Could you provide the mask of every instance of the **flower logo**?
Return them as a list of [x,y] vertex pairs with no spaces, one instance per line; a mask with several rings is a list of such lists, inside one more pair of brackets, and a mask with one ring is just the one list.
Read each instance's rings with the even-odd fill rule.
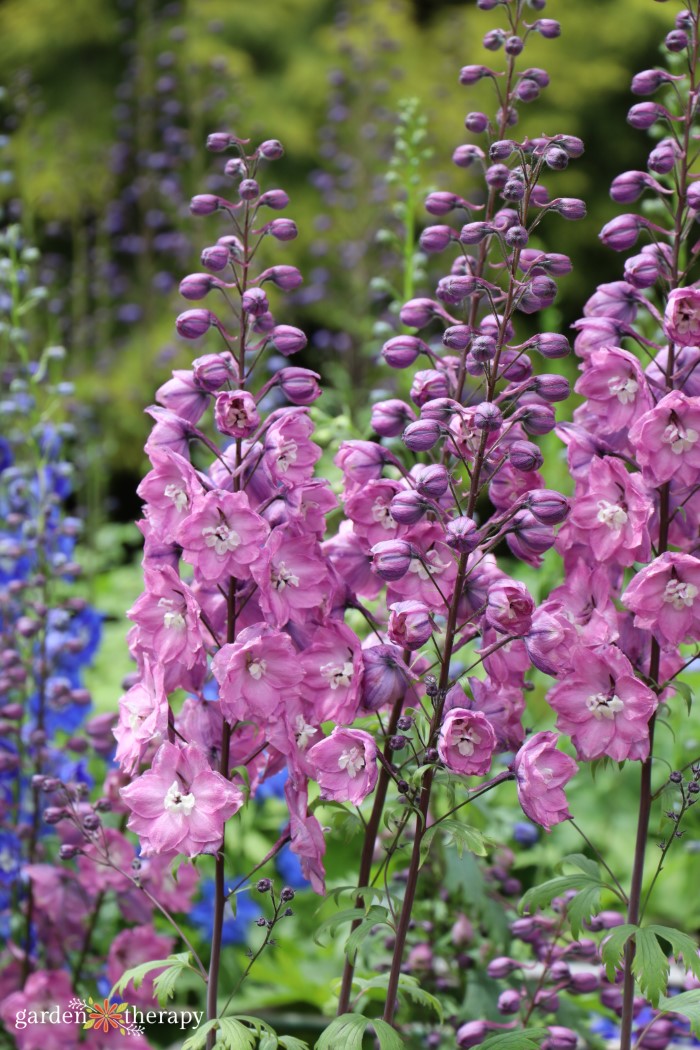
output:
[[85,1030],[93,1029],[107,1033],[111,1030],[118,1030],[121,1035],[130,1036],[144,1031],[129,1019],[128,1014],[129,1005],[125,1002],[117,1003],[112,1003],[106,998],[100,1003],[94,1001],[90,996],[87,1001],[77,1000],[73,1002],[78,1005],[87,1013],[87,1019],[83,1026]]

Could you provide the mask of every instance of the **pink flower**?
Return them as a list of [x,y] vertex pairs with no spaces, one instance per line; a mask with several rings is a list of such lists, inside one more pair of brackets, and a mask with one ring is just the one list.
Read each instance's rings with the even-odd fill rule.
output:
[[163,670],[156,661],[152,666],[148,657],[144,657],[144,668],[142,677],[119,701],[119,722],[113,733],[118,743],[115,759],[123,770],[130,774],[134,772],[152,743],[160,744],[167,733],[169,708],[167,695],[165,691]]
[[563,788],[577,771],[578,767],[574,759],[556,749],[557,735],[553,732],[539,732],[530,737],[517,753],[513,767],[515,773],[518,798],[525,815],[549,831],[552,826],[571,817]]
[[494,731],[486,716],[479,712],[460,708],[452,708],[445,716],[440,730],[438,750],[441,759],[450,770],[465,775],[482,775],[488,772],[497,743]]
[[269,427],[265,435],[263,464],[271,480],[285,487],[293,487],[310,479],[313,472],[314,465],[321,455],[321,448],[309,440],[314,428],[305,408],[289,409]]
[[388,636],[391,642],[403,649],[415,650],[420,648],[429,639],[436,628],[430,610],[422,602],[414,601],[393,603],[390,607],[390,613],[388,627]]
[[242,390],[220,392],[216,397],[215,408],[215,417],[217,429],[222,433],[238,438],[245,438],[252,434],[260,424],[260,418],[258,414],[255,399],[250,392]]
[[634,626],[640,629],[651,631],[664,649],[673,648],[685,641],[697,641],[700,636],[700,560],[690,555],[667,552],[658,557],[636,575],[622,596],[622,600],[626,607],[635,613]]
[[266,625],[257,625],[242,630],[235,643],[223,645],[212,660],[212,671],[220,686],[222,712],[229,722],[250,719],[264,723],[273,718],[280,707],[291,694],[298,694],[304,672],[289,636]]
[[259,587],[259,599],[261,607],[270,619],[279,627],[286,625],[289,620],[302,621],[307,618],[308,610],[320,607],[327,596],[329,584],[326,568],[318,542],[312,537],[301,535],[291,526],[281,526],[274,529],[261,555],[259,562],[253,567],[252,574]]
[[689,485],[694,484],[700,467],[700,398],[687,396],[675,389],[662,398],[657,405],[638,419],[629,431],[629,439],[645,478],[655,485],[661,485],[673,478],[678,483]]
[[520,636],[527,634],[531,628],[534,609],[534,602],[525,585],[516,581],[505,579],[495,583],[489,590],[485,614],[486,621],[499,633]]
[[609,645],[594,649],[581,649],[574,659],[574,672],[550,691],[547,699],[558,715],[557,728],[571,736],[579,758],[589,761],[607,754],[616,761],[646,759],[649,749],[648,722],[658,703],[657,697],[647,686],[636,678],[631,663],[616,646]]
[[190,589],[169,565],[145,570],[146,592],[140,596],[126,615],[137,624],[136,643],[141,649],[157,653],[159,661],[167,664],[175,661],[190,669],[205,658],[200,627],[200,609]]
[[590,354],[584,373],[574,387],[577,393],[588,399],[586,408],[595,418],[595,429],[602,434],[611,434],[628,429],[638,417],[653,406],[645,377],[637,359],[630,353],[617,347],[604,347]]
[[291,851],[299,857],[304,877],[310,881],[313,890],[318,894],[325,894],[325,873],[323,858],[326,848],[322,829],[317,818],[307,812],[308,790],[305,780],[302,786],[290,778],[285,786],[285,795],[290,815]]
[[[126,970],[154,959],[164,959],[171,954],[174,948],[174,938],[157,934],[153,926],[149,924],[122,930],[111,943],[106,966],[106,976],[112,985],[116,984]],[[124,996],[130,1004],[146,1008],[153,1007],[155,1000],[153,985],[154,979],[165,968],[149,971],[137,990],[131,981]]]
[[313,705],[317,722],[332,720],[337,723],[346,724],[352,722],[357,713],[362,675],[362,653],[358,639],[350,629],[341,623],[330,622],[328,626],[317,628],[301,655],[301,664],[304,670],[304,677],[301,689],[303,697]]
[[593,458],[591,463],[585,491],[577,495],[567,522],[557,536],[557,549],[563,552],[583,547],[583,560],[629,565],[648,559],[651,549],[648,524],[653,512],[653,504],[644,481],[639,474],[630,474],[620,460],[612,457]]
[[203,751],[193,745],[180,748],[170,743],[164,743],[157,752],[151,769],[121,790],[121,795],[131,811],[128,827],[139,836],[144,855],[182,853],[190,857],[205,853],[214,853],[220,848],[223,838],[224,824],[243,804],[244,794],[220,774],[212,770]]
[[354,522],[354,531],[365,539],[370,546],[383,541],[401,537],[407,532],[406,527],[399,524],[392,516],[390,506],[393,498],[403,487],[396,481],[385,479],[369,480],[366,485],[354,491],[345,501],[345,509],[347,516]]
[[[469,677],[469,685],[474,701],[470,703],[460,685],[456,685],[448,692],[447,703],[448,708],[465,707],[485,715],[496,736],[498,751],[505,751],[517,749],[523,740],[524,734],[522,720],[525,704],[522,687],[514,681],[496,679],[489,677],[483,680]],[[522,646],[522,642],[509,644]]]
[[687,287],[673,290],[668,297],[664,320],[664,329],[665,333],[671,341],[681,346],[700,346],[700,290],[694,287]]
[[[16,1042],[17,1050],[74,1050],[79,1026],[73,1023],[62,1023],[60,1015],[74,997],[68,974],[62,970],[39,970],[29,976],[22,990],[11,994],[0,1003],[0,1016],[7,1030],[11,1031]],[[26,1028],[17,1028],[17,1016],[27,1018],[29,1011],[40,1015],[38,1023],[27,1024]],[[44,1022],[44,1017],[51,1018]]]
[[454,553],[443,540],[444,532],[440,527],[429,524],[422,524],[413,528],[406,536],[410,541],[411,553],[407,572],[398,580],[392,582],[388,598],[389,604],[397,598],[418,600],[433,610],[444,611],[446,603],[449,599],[457,570]]
[[374,788],[378,774],[376,762],[377,750],[374,740],[370,734],[364,731],[336,727],[329,737],[315,744],[308,753],[309,762],[314,767],[322,798],[340,802],[350,802],[358,806]]
[[260,516],[251,510],[247,495],[242,492],[232,493],[217,489],[196,498],[191,512],[178,528],[177,540],[183,549],[183,559],[194,565],[199,576],[206,580],[217,581],[228,575],[243,579],[249,577],[250,569],[261,557],[261,548],[269,532],[269,526]]
[[187,459],[167,447],[149,449],[150,458],[154,468],[144,477],[137,490],[138,494],[146,503],[145,513],[149,523],[157,532],[159,540],[163,542],[172,542],[179,525],[189,513],[195,496],[203,491],[203,483]]

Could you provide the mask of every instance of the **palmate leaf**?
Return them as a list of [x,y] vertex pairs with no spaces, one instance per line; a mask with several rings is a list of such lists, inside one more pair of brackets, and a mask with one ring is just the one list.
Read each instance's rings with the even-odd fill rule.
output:
[[480,1050],[539,1050],[542,1043],[549,1034],[548,1029],[538,1029],[523,1031],[512,1031],[489,1036],[480,1046]]
[[315,1050],[362,1050],[363,1039],[366,1029],[371,1025],[381,1050],[404,1050],[405,1044],[397,1032],[387,1023],[378,1019],[367,1018],[361,1015],[349,1013],[336,1018],[323,1033],[315,1045]]
[[487,841],[479,830],[456,819],[444,819],[430,826],[423,835],[421,842],[420,862],[422,866],[425,862],[435,839],[441,833],[445,835],[448,842],[455,845],[459,856],[463,856],[465,850],[479,856],[487,856]]
[[659,1000],[658,1009],[665,1013],[677,1013],[687,1018],[690,1022],[692,1030],[696,1035],[700,1035],[700,989],[696,989],[668,998],[661,994]]
[[656,924],[651,924],[641,928],[627,924],[612,930],[602,945],[601,954],[609,979],[613,979],[615,969],[619,966],[624,948],[631,936],[635,938],[635,953],[632,969],[641,990],[654,1007],[667,989],[670,966],[667,950],[659,941],[668,942],[676,959],[682,957],[685,966],[700,978],[700,959],[697,953],[698,947],[694,939],[681,931]]
[[[275,1032],[268,1024],[257,1018],[246,1015],[240,1015],[236,1017],[216,1018],[199,1027],[183,1044],[182,1050],[202,1050],[206,1045],[209,1032],[216,1031],[216,1050],[256,1050],[264,1040],[272,1039],[271,1047],[276,1047],[278,1042]],[[306,1044],[300,1044],[304,1049]]]
[[139,988],[148,974],[157,969],[164,970],[154,980],[154,990],[161,1006],[165,1004],[173,995],[178,980],[184,970],[191,970],[198,973],[191,965],[191,953],[186,952],[172,955],[165,959],[149,961],[126,971],[112,989],[110,993],[110,997],[122,994],[131,981],[135,989]]
[[[444,1016],[443,1008],[439,999],[421,987],[419,981],[414,977],[402,973],[399,977],[398,996],[404,995],[417,1003],[431,1009],[442,1022]],[[353,986],[362,994],[367,994],[371,996],[371,992],[380,992],[382,1000],[386,1001],[386,991],[389,979],[389,973],[385,972],[370,979],[353,978]]]
[[582,854],[573,854],[564,858],[560,864],[576,867],[580,870],[576,874],[559,876],[532,888],[524,895],[520,903],[520,912],[531,912],[548,905],[555,898],[574,891],[577,895],[567,902],[567,913],[574,938],[579,935],[583,923],[599,910],[601,889],[605,888],[612,889],[601,877],[597,864]]

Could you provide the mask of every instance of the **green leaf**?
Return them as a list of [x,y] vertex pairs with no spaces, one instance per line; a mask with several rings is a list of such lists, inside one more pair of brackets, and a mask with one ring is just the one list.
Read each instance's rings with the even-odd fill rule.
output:
[[285,1050],[309,1050],[308,1043],[292,1036],[278,1036],[278,1045]]
[[358,919],[362,919],[366,916],[364,908],[350,907],[339,911],[322,922],[314,934],[313,939],[315,943],[322,947],[325,947],[321,940],[321,935],[327,932],[332,933],[340,926]]
[[578,868],[580,873],[559,876],[532,888],[524,895],[520,903],[520,912],[532,912],[549,904],[555,898],[576,890],[576,896],[567,902],[567,912],[573,935],[578,937],[583,923],[599,910],[601,890],[610,886],[601,879],[598,866],[595,862],[581,854],[573,854],[564,858],[561,863]]
[[447,842],[455,844],[459,857],[463,856],[465,849],[478,856],[487,856],[486,845],[487,841],[478,829],[454,819],[447,818],[432,825],[424,832],[421,842],[420,865],[424,864],[428,856],[434,840],[439,833],[445,833]]
[[700,989],[696,989],[668,998],[661,994],[658,1007],[663,1013],[679,1013],[690,1021],[692,1030],[696,1035],[700,1035]]
[[512,1031],[491,1036],[480,1045],[480,1050],[537,1050],[548,1035],[547,1029],[532,1029],[525,1031]]
[[129,983],[133,982],[134,989],[138,989],[148,974],[154,970],[160,969],[164,971],[154,979],[154,989],[157,995],[160,1005],[164,1005],[173,995],[176,984],[183,971],[187,969],[196,972],[190,964],[191,955],[188,951],[169,956],[167,959],[153,960],[130,969],[126,970],[110,992],[110,996],[121,996]]
[[601,948],[601,954],[609,979],[613,979],[615,969],[620,963],[623,949],[630,937],[635,937],[635,953],[632,969],[641,991],[655,1007],[667,987],[670,965],[666,949],[661,946],[660,940],[667,942],[676,958],[682,957],[684,963],[696,976],[700,976],[700,959],[697,953],[698,948],[694,939],[678,930],[655,924],[651,924],[643,928],[627,925],[616,927],[606,938]]
[[215,1044],[218,1050],[256,1050],[263,1038],[272,1036],[274,1047],[277,1042],[274,1031],[269,1025],[257,1018],[244,1015],[235,1017],[217,1018],[207,1022],[196,1030],[182,1046],[182,1050],[202,1050],[206,1045],[208,1035],[212,1030],[217,1033]]
[[378,1019],[367,1018],[361,1015],[351,1013],[343,1015],[335,1019],[323,1033],[315,1045],[316,1050],[361,1050],[366,1029],[371,1025],[382,1050],[404,1050],[405,1044],[396,1031],[387,1023]]
[[635,952],[632,969],[638,981],[641,991],[650,1000],[652,1007],[657,1005],[660,995],[666,991],[670,966],[669,960],[660,945],[656,934],[651,927],[639,928],[635,935]]
[[389,913],[387,908],[377,905],[372,905],[363,920],[359,925],[348,937],[344,947],[345,955],[353,963],[356,952],[360,945],[367,937],[377,925],[391,925],[386,921]]
[[614,980],[616,968],[620,965],[623,950],[629,938],[635,934],[637,927],[631,924],[623,924],[612,929],[601,943],[601,958],[605,966],[608,980]]
[[686,704],[688,714],[690,715],[692,709],[693,699],[693,694],[691,688],[688,683],[677,679],[673,684],[674,689],[679,693],[684,700]]
[[[398,993],[399,997],[403,995],[424,1006],[434,1011],[442,1022],[444,1015],[442,1004],[436,997],[421,987],[419,982],[415,977],[402,973],[399,977]],[[386,972],[369,979],[354,977],[353,982],[353,988],[357,988],[360,994],[368,994],[375,990],[381,991],[385,1000],[390,973]]]

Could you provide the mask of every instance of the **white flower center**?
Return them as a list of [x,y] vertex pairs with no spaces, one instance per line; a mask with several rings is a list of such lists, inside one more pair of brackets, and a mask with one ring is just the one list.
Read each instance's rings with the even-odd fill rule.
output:
[[298,446],[296,442],[292,439],[283,442],[278,451],[277,456],[277,463],[278,469],[285,474],[289,467],[297,461]]
[[186,627],[186,623],[185,618],[181,611],[174,609],[175,603],[173,599],[168,599],[163,597],[158,600],[158,607],[166,610],[163,615],[163,623],[166,628],[180,630]]
[[206,527],[202,531],[206,546],[214,549],[217,556],[223,556],[229,552],[236,550],[241,541],[239,534],[222,521],[219,525]]
[[685,334],[694,333],[697,329],[700,318],[697,313],[688,306],[682,306],[675,318],[675,326],[680,334]]
[[692,428],[684,428],[678,423],[671,423],[665,429],[662,436],[662,440],[665,444],[669,444],[673,453],[677,455],[681,455],[689,450],[698,440],[700,436],[696,430]]
[[474,753],[475,745],[479,744],[481,740],[480,735],[473,729],[463,729],[455,740],[458,752],[463,756],[470,756]]
[[316,731],[316,727],[306,723],[302,714],[296,716],[295,725],[295,735],[298,745],[301,750],[305,750]]
[[339,686],[346,687],[350,685],[354,670],[352,662],[346,662],[342,664],[332,663],[330,662],[320,667],[320,672],[322,676],[328,680],[329,685],[332,690],[336,690]]
[[280,591],[284,589],[288,586],[299,587],[300,580],[292,571],[287,569],[284,562],[280,562],[278,566],[272,570],[271,579],[272,584],[275,590]]
[[378,498],[374,503],[372,509],[372,517],[373,521],[381,525],[387,531],[393,530],[397,524],[391,513],[389,505]]
[[604,524],[614,531],[620,531],[628,520],[628,513],[619,505],[613,504],[606,500],[599,500],[597,519],[600,523]]
[[354,746],[343,751],[338,759],[338,767],[346,772],[350,778],[354,779],[359,771],[365,767],[364,755],[358,747]]
[[611,395],[616,396],[620,403],[624,405],[628,404],[635,400],[639,385],[637,381],[630,377],[613,377],[608,382],[608,387]]
[[249,660],[247,668],[249,674],[254,680],[259,681],[264,676],[266,668],[266,661],[260,658],[256,659],[254,658]]
[[614,719],[615,715],[623,710],[624,706],[623,701],[619,699],[616,695],[609,696],[602,693],[598,693],[588,697],[585,702],[586,706],[596,719],[600,720],[601,718]]
[[238,428],[247,426],[249,421],[249,416],[244,406],[240,405],[231,404],[226,413],[226,421],[227,425]]
[[195,798],[192,793],[182,794],[181,789],[176,779],[170,787],[167,792],[164,799],[164,806],[167,811],[177,813],[182,812],[185,816],[189,816],[195,805]]
[[666,586],[663,597],[664,602],[672,604],[675,609],[680,610],[686,607],[688,608],[692,606],[698,593],[698,588],[689,583],[684,583],[679,580],[669,580]]
[[432,576],[440,576],[448,567],[450,562],[442,562],[439,557],[436,551],[429,551],[423,558],[417,557],[412,557],[410,561],[408,571],[417,574],[421,580],[425,580]]
[[189,506],[189,498],[186,492],[182,486],[176,483],[169,483],[164,490],[164,495],[172,501],[177,511],[181,513]]

